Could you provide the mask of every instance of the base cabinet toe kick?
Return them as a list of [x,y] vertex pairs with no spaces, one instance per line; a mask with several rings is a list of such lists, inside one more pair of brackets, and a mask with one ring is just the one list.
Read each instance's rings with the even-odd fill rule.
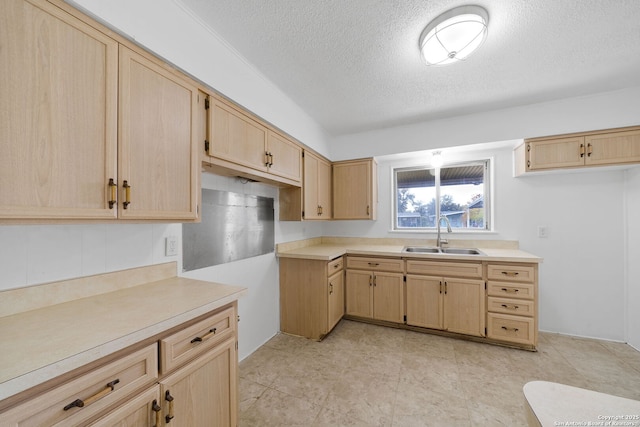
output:
[[[341,318],[442,335],[535,351],[538,338],[538,262],[511,262],[476,260],[438,260],[419,258],[346,255],[331,261],[284,258],[280,260],[281,332],[319,340],[325,337]],[[335,303],[331,309],[331,297]],[[342,308],[334,308],[342,302]],[[336,297],[335,292],[343,292]],[[331,285],[332,281],[340,286]]]

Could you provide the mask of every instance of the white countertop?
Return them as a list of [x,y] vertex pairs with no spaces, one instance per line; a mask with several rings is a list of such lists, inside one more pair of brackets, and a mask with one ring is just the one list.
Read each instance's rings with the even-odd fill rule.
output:
[[488,261],[540,263],[543,259],[520,249],[507,248],[497,248],[474,246],[484,254],[480,255],[414,253],[403,252],[404,245],[392,245],[352,244],[348,243],[342,244],[327,244],[323,243],[280,251],[276,254],[280,257],[325,260],[330,260],[346,254],[376,256],[387,256],[408,258],[450,260],[465,260]]
[[145,284],[53,305],[0,318],[0,337],[2,344],[0,355],[0,401],[6,398],[153,336],[173,327],[237,300],[247,292],[246,288],[178,277],[173,277]]
[[526,384],[523,388],[525,398],[534,418],[532,425],[539,425],[543,427],[576,425],[581,426],[595,426],[599,425],[606,426],[640,426],[640,401],[620,397],[557,383],[542,381],[533,381]]

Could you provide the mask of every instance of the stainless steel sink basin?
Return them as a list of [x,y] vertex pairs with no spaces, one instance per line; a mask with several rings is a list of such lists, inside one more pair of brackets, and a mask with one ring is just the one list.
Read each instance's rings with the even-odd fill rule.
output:
[[441,251],[446,254],[455,254],[474,255],[481,255],[482,253],[478,250],[474,248],[443,248]]
[[408,246],[403,249],[403,252],[407,252],[426,253],[440,253],[440,251],[438,248],[428,247],[412,246]]
[[407,246],[403,248],[403,252],[416,253],[443,254],[470,255],[483,255],[483,253],[477,249],[473,248],[446,248],[440,249],[436,247],[416,246]]

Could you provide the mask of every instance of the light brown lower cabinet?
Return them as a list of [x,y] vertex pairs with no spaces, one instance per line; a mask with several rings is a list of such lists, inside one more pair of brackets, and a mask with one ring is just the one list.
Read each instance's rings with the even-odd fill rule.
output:
[[[159,335],[158,341],[170,343],[158,347],[157,341],[129,352],[122,350],[122,356],[111,356],[102,364],[96,362],[96,367],[81,367],[82,374],[71,373],[55,380],[55,385],[44,391],[33,392],[23,401],[0,413],[0,425],[9,427],[44,426],[102,426],[140,427],[181,426],[220,426],[235,427],[238,423],[237,303],[234,303]],[[180,361],[173,364],[162,363],[163,359]],[[176,359],[175,354],[189,356]],[[169,367],[165,373],[159,367]],[[191,335],[184,338],[184,331]]]
[[467,335],[484,336],[484,281],[480,280],[445,277],[436,277],[413,275],[407,275],[407,325],[443,330]]
[[346,314],[358,317],[398,323],[403,323],[405,311],[404,302],[404,260],[400,259],[386,258],[361,257],[349,256],[347,260],[347,267],[345,288]]
[[281,258],[279,262],[280,266],[280,328],[282,332],[317,340],[324,338],[335,326],[344,315],[344,304],[345,299],[344,282],[343,256],[330,261],[287,258]]
[[[467,335],[480,336],[485,336],[485,284],[482,278],[482,263],[445,262],[414,260],[407,260],[407,325],[448,331]],[[444,273],[448,276],[435,276]]]

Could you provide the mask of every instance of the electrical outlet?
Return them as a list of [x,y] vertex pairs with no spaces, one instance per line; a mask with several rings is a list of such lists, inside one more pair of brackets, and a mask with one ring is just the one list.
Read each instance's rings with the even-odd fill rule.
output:
[[548,236],[548,227],[546,226],[538,226],[537,229],[537,236],[540,238],[547,238]]
[[165,238],[165,256],[177,256],[178,254],[178,238],[175,236],[170,236]]

